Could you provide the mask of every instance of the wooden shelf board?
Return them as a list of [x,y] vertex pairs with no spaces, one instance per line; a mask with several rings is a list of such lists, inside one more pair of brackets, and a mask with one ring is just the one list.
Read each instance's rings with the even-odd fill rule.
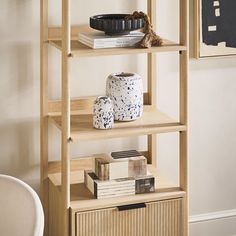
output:
[[[148,48],[150,49],[130,48],[120,48],[100,49],[94,49],[90,48],[76,40],[72,40],[71,43],[71,56],[74,57],[83,57],[96,56],[117,55],[132,54],[149,53],[162,52],[181,51],[186,50],[186,46],[181,45],[168,40],[164,40],[164,44],[163,46]],[[60,40],[49,40],[49,44],[55,47],[60,50],[62,50],[62,41]]]
[[[158,176],[157,173],[156,168],[151,165],[147,165],[149,170],[156,178],[155,185],[155,189],[156,189],[154,193],[143,194],[139,194],[128,196],[104,199],[96,199],[84,185],[84,170],[75,170],[71,172],[71,199],[70,206],[73,210],[80,211],[90,210],[102,208],[107,207],[113,207],[118,205],[122,205],[135,203],[142,202],[148,202],[183,197],[185,196],[185,192],[180,189],[179,187],[174,184],[167,178],[162,176]],[[61,187],[61,173],[54,173],[49,175],[49,178],[53,185],[57,187],[60,191]]]
[[[126,122],[115,122],[114,128],[107,130],[98,130],[92,127],[92,114],[86,114],[82,113],[78,114],[73,113],[71,116],[71,136],[72,140],[91,140],[111,138],[115,138],[129,136],[137,136],[158,133],[182,131],[186,131],[186,126],[181,124],[160,111],[149,106],[144,106],[144,111],[142,117],[134,121]],[[57,114],[56,115],[50,114],[49,117],[52,122],[61,130],[61,116]]]

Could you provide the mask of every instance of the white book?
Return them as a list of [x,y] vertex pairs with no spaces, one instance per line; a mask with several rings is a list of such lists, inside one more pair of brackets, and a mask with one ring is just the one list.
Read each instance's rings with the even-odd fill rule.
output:
[[79,40],[85,41],[92,44],[94,43],[97,44],[101,44],[114,43],[118,44],[120,43],[124,43],[135,42],[141,40],[143,36],[136,35],[131,37],[125,37],[115,38],[99,39],[93,39],[86,37],[85,37],[81,35],[79,38]]
[[85,171],[84,175],[85,181],[85,185],[96,198],[110,197],[115,196],[119,196],[134,195],[135,193],[135,179],[130,178],[126,178],[115,180],[104,181],[98,180],[94,172],[89,170]]
[[97,44],[92,43],[82,40],[80,40],[81,43],[89,47],[94,49],[111,48],[120,48],[129,47],[133,47],[141,40],[138,40],[134,42],[118,43],[95,43]]
[[132,47],[142,39],[144,35],[142,32],[134,31],[127,35],[115,36],[108,36],[101,32],[93,32],[79,33],[78,38],[80,42],[92,48],[103,48],[122,47]]
[[79,33],[79,38],[81,38],[94,42],[106,42],[120,40],[126,40],[138,38],[142,38],[144,35],[145,34],[139,31],[135,31],[128,33],[130,34],[124,35],[112,36],[106,35],[102,32],[98,32],[99,31],[95,32],[89,32]]
[[81,41],[80,39],[80,42],[89,47],[94,49],[111,48],[116,48],[129,47],[133,47],[141,40],[136,40],[124,42],[118,42],[120,41],[114,42],[98,42],[94,43],[86,41],[82,39]]
[[102,195],[97,196],[97,199],[104,199],[109,198],[120,197],[124,196],[135,195],[135,192],[131,191],[133,192],[125,192],[117,194]]
[[116,185],[115,182],[104,185],[102,184],[98,181],[94,181],[96,185],[96,188],[99,190],[110,190],[111,188],[114,189],[128,188],[133,186],[134,185],[133,181],[127,182],[129,181],[125,180],[121,182],[119,183],[121,184]]
[[119,194],[128,192],[132,192],[133,194],[134,190],[130,188],[121,188],[123,189],[119,188],[121,189],[113,189],[109,191],[101,190],[100,190],[96,193],[99,193],[97,194],[101,196],[104,195]]

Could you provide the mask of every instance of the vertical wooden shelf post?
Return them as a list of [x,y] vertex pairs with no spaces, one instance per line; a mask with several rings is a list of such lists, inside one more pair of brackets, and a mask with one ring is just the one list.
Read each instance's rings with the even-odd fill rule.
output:
[[[187,94],[188,86],[187,82],[188,78],[188,61],[189,55],[188,51],[189,45],[189,17],[188,13],[189,5],[189,0],[180,0],[180,40],[179,38],[180,44],[187,46],[187,51],[180,51],[180,119],[181,124],[187,125],[188,122],[187,117],[188,112],[187,109]],[[188,236],[188,170],[187,143],[187,131],[183,131],[185,132],[180,132],[180,171],[180,187],[186,192],[186,196],[183,203],[183,229],[182,236]]]
[[40,188],[40,192],[41,200],[43,205],[45,218],[45,229],[44,231],[46,236],[48,235],[48,215],[49,203],[48,194],[49,190],[48,181],[48,116],[47,118],[48,112],[48,0],[41,0],[40,3],[40,184],[41,182]]
[[[148,76],[147,74],[148,80],[147,88],[148,90],[148,103],[154,107],[156,107],[156,55],[153,53],[149,53],[147,54],[148,72]],[[148,163],[152,164],[156,167],[156,148],[157,142],[156,134],[151,134],[153,135],[148,135]],[[156,0],[148,0],[147,5],[147,11],[154,29],[156,28]]]
[[70,196],[70,83],[69,68],[69,64],[71,41],[71,35],[70,30],[71,32],[70,17],[70,0],[62,0],[62,61],[61,59],[62,65],[62,82],[61,86],[62,92],[62,121],[61,144],[61,170],[62,176],[61,174],[62,192],[62,225],[63,231],[62,235],[66,236],[69,235],[69,218]]

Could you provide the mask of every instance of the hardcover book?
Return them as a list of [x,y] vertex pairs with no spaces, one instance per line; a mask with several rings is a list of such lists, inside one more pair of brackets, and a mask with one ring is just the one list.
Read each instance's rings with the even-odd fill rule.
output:
[[89,190],[97,199],[113,197],[124,196],[138,194],[146,193],[150,193],[155,191],[155,177],[149,174],[146,176],[131,178],[125,178],[105,181],[99,180],[93,171],[89,170],[84,172],[84,182],[86,186]]
[[133,31],[135,32],[130,32],[130,34],[118,36],[110,36],[106,35],[102,32],[89,32],[79,33],[78,38],[79,41],[87,46],[95,49],[104,48],[124,47],[132,47],[136,45],[143,37],[144,35],[143,33],[138,31]]
[[130,195],[134,195],[135,193],[135,180],[132,178],[126,178],[118,179],[114,180],[104,181],[98,179],[94,172],[89,170],[84,172],[84,177],[85,181],[84,181],[86,186],[90,191],[97,199],[122,196]]
[[142,154],[136,150],[129,150],[125,151],[121,151],[115,152],[111,152],[111,155],[113,159],[118,159],[127,158],[131,157],[142,156]]

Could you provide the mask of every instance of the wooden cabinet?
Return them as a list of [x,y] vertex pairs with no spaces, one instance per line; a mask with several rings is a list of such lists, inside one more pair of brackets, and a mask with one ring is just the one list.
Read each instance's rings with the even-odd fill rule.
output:
[[76,224],[75,231],[72,235],[79,236],[148,236],[181,236],[181,226],[182,220],[181,216],[182,198],[160,201],[146,203],[142,203],[141,205],[146,207],[136,208],[141,204],[132,205],[128,205],[127,208],[135,208],[133,209],[123,210],[119,210],[118,207],[107,208],[99,210],[95,210],[82,212],[79,212],[74,215]]
[[[135,48],[91,49],[78,42],[77,38],[79,31],[92,30],[82,26],[72,26],[70,22],[70,0],[62,0],[62,27],[49,27],[48,22],[48,0],[40,0],[41,17],[41,35],[40,82],[41,116],[40,120],[41,146],[41,199],[44,207],[45,219],[45,236],[153,236],[188,236],[188,197],[187,150],[187,90],[188,68],[188,0],[179,0],[179,39],[177,43],[170,40],[164,40],[163,46],[146,49]],[[97,130],[92,127],[92,108],[95,97],[85,97],[71,98],[70,91],[69,60],[79,58],[97,56],[107,56],[133,54],[141,54],[146,54],[147,60],[146,92],[144,96],[144,112],[141,118],[132,122],[115,123],[114,129],[108,130]],[[127,137],[132,136],[147,136],[147,150],[142,150],[148,161],[152,174],[158,177],[157,179],[154,193],[106,199],[95,199],[83,184],[83,170],[91,168],[93,157],[85,157],[72,160],[70,154],[70,146],[72,142],[76,142]],[[158,109],[156,91],[156,53],[173,52],[179,59],[179,119],[174,119]],[[156,164],[156,136],[170,132],[177,132],[179,136],[179,182],[176,186],[157,173]],[[61,51],[61,99],[54,101],[49,98],[48,83],[48,47],[52,47]],[[56,161],[50,161],[48,154],[48,126],[50,122],[61,131],[61,157]],[[156,0],[147,0],[147,12],[155,29],[156,15]],[[141,208],[121,211],[117,210],[119,206],[132,205],[141,203],[147,204],[145,208]],[[80,86],[84,86],[80,79]]]

